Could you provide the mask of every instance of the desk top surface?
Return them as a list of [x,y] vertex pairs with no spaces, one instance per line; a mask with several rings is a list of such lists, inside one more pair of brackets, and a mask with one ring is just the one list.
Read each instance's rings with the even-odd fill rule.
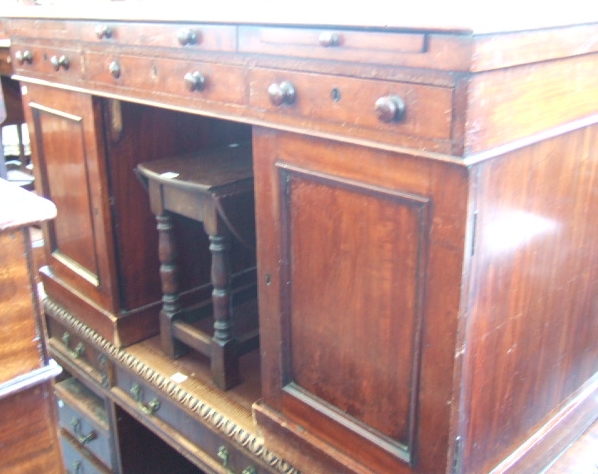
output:
[[457,0],[449,2],[436,0],[427,0],[416,4],[399,0],[370,0],[366,2],[339,0],[316,1],[312,0],[277,2],[270,0],[254,0],[250,2],[239,0],[222,0],[197,6],[185,0],[126,0],[122,1],[94,0],[83,2],[75,0],[37,0],[35,5],[20,3],[9,3],[2,6],[2,16],[9,18],[18,17],[68,19],[88,19],[193,22],[247,24],[318,25],[450,32],[461,34],[483,34],[541,29],[598,22],[598,4],[577,0],[553,0],[538,4],[534,2],[524,3],[513,0],[482,2],[471,0]]

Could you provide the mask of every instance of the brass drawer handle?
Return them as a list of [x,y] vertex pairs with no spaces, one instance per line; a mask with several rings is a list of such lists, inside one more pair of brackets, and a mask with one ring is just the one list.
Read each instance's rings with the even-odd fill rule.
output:
[[88,433],[90,434],[84,435],[82,433],[82,424],[79,418],[74,418],[71,422],[71,424],[73,431],[77,438],[80,444],[85,445],[90,443],[97,438],[97,433],[93,430]]
[[197,71],[192,72],[185,73],[184,80],[187,90],[191,92],[204,90],[206,81],[204,75]]
[[199,40],[197,32],[189,29],[181,29],[177,35],[178,42],[183,46],[189,45],[193,45],[197,44]]
[[99,25],[95,27],[95,32],[98,39],[108,39],[112,37],[113,32],[112,28],[108,25]]
[[405,103],[401,97],[392,95],[394,96],[386,96],[378,99],[375,104],[375,111],[377,116],[380,121],[387,123],[400,121],[405,116]]
[[108,69],[109,69],[110,74],[116,79],[117,79],[121,76],[122,70],[119,62],[117,61],[112,61],[109,65]]
[[85,353],[85,346],[80,342],[75,348],[73,351],[73,356],[76,358],[81,358]]
[[148,403],[143,402],[142,397],[142,390],[140,384],[134,383],[130,391],[137,403],[138,408],[148,415],[152,415],[157,412],[160,407],[160,401],[156,397]]
[[33,55],[30,50],[26,50],[22,52],[20,50],[15,52],[15,58],[20,65],[22,65],[26,63],[28,64],[32,64],[33,60]]
[[321,33],[319,37],[319,44],[324,47],[332,47],[340,45],[340,38],[338,34],[339,33],[326,31]]
[[55,70],[58,71],[62,68],[65,71],[69,69],[70,65],[69,59],[64,55],[59,56],[55,55],[54,55],[50,58],[50,62]]
[[82,462],[79,460],[77,460],[72,462],[72,466],[73,474],[78,474],[82,472]]
[[[74,350],[70,351],[71,356],[75,359],[79,359],[85,355],[85,347],[83,343],[79,342]],[[62,342],[68,350],[71,338],[70,334],[68,332],[64,332],[62,336]]]
[[289,105],[293,104],[296,99],[296,91],[294,86],[291,82],[287,81],[283,81],[283,82],[271,84],[268,89],[268,93],[271,103],[276,106],[280,106],[284,104]]
[[[228,449],[224,446],[220,446],[217,453],[217,457],[221,460],[222,466],[224,467],[226,474],[236,474],[229,468],[229,457],[230,457]],[[257,474],[257,470],[252,466],[247,466],[240,474]]]

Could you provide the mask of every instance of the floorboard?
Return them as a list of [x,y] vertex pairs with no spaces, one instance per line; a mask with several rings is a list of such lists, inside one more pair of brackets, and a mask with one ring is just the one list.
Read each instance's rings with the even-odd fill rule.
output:
[[561,455],[543,474],[598,474],[598,422],[596,422]]

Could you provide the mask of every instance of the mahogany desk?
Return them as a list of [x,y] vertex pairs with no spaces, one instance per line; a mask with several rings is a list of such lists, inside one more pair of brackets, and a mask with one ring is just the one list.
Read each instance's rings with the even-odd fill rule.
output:
[[[45,229],[49,266],[43,269],[51,352],[72,376],[97,392],[114,413],[136,420],[206,472],[419,473],[539,472],[598,416],[598,227],[593,217],[598,213],[598,82],[598,14],[588,6],[522,15],[507,5],[423,4],[395,14],[370,2],[347,12],[336,2],[321,2],[316,10],[295,4],[278,12],[267,2],[224,2],[191,12],[179,2],[126,2],[10,7],[5,13],[16,77],[26,89],[26,113],[40,191],[57,203],[59,217]],[[241,386],[224,393],[211,386],[200,361],[171,361],[155,349],[160,294],[154,225],[146,195],[131,172],[138,163],[250,138],[253,142],[260,322],[260,357],[248,358]],[[189,292],[206,287],[205,254],[181,263]],[[129,436],[114,417],[110,429],[122,461]],[[180,220],[182,246],[193,244],[194,225]],[[110,469],[127,471],[117,461]]]

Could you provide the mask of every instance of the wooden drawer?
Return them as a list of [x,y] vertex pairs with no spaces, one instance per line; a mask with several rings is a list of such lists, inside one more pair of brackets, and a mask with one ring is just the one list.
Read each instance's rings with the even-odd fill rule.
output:
[[112,471],[103,466],[87,453],[78,449],[76,441],[72,438],[68,432],[61,430],[61,434],[60,439],[63,457],[64,465],[67,474],[108,474]]
[[79,36],[79,23],[74,21],[56,20],[47,20],[22,18],[20,19],[3,19],[6,30],[9,31],[12,38],[35,38],[57,40],[55,39],[70,40],[77,40]]
[[14,72],[28,75],[37,76],[51,77],[56,80],[64,81],[79,80],[82,75],[82,56],[80,50],[43,44],[27,43],[14,42],[11,48],[11,53]]
[[[142,56],[122,55],[107,55],[100,53],[89,52],[86,56],[87,72],[87,77],[89,81],[143,91],[149,91],[159,95],[183,97],[196,101],[214,102],[228,104],[243,105],[245,100],[243,71],[240,67],[214,63],[183,61],[151,58]],[[191,78],[186,78],[187,74],[193,75],[198,72],[203,78],[203,86],[198,85],[193,91],[191,85]],[[120,72],[117,77],[110,72],[116,67]]]
[[426,40],[426,35],[419,33],[404,33],[312,28],[289,28],[275,27],[241,26],[239,30],[239,50],[243,52],[339,61],[351,61],[395,65],[407,55],[425,54]]
[[86,22],[81,27],[81,37],[83,41],[135,46],[164,47],[171,48],[175,47],[179,48],[183,47],[199,51],[208,51],[231,52],[236,50],[236,31],[234,26],[220,25],[180,24],[132,23],[114,22]]
[[[220,472],[218,468],[226,467],[234,472],[253,472],[257,474],[276,472],[275,468],[268,468],[267,465],[252,458],[223,435],[208,428],[208,422],[203,423],[198,420],[181,405],[177,404],[174,400],[127,371],[117,366],[115,371],[116,381],[113,391],[121,401],[121,405],[127,406],[136,413],[138,418],[148,420],[154,428],[181,443],[191,446],[197,456],[201,458],[205,464]],[[255,471],[243,471],[251,466]],[[196,453],[199,448],[201,454]]]
[[99,351],[90,343],[82,337],[74,330],[65,326],[49,316],[47,320],[50,347],[54,350],[58,351],[60,355],[92,377],[99,383],[105,386],[108,384],[108,364],[106,356]]
[[[452,104],[452,89],[448,88],[415,84],[361,79],[256,68],[250,71],[250,106],[268,112],[276,111],[281,116],[293,117],[304,122],[306,119],[318,121],[318,127],[348,132],[361,130],[365,137],[370,130],[387,135],[377,138],[400,144],[403,136],[409,135],[431,140],[449,140],[451,136]],[[386,123],[377,117],[376,104],[379,99],[399,96],[404,102],[404,113],[403,118]],[[277,106],[272,103],[269,93],[271,85],[279,85],[285,82],[293,84],[296,95],[295,102]]]
[[110,428],[105,406],[104,400],[73,378],[69,378],[55,385],[55,395],[57,399],[59,424],[62,429],[67,432],[77,441],[79,449],[84,448],[88,450],[107,467],[112,468],[116,465],[111,445]]

